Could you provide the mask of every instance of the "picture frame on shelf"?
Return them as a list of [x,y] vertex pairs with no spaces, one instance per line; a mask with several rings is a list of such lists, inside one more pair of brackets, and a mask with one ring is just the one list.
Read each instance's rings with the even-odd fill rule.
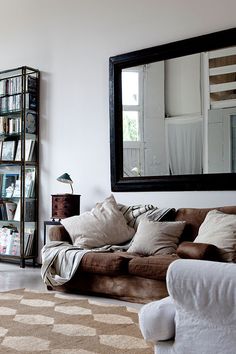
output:
[[11,141],[3,141],[2,148],[2,154],[1,159],[3,160],[10,161],[14,160],[15,154],[15,150],[16,142],[13,140],[9,140]]

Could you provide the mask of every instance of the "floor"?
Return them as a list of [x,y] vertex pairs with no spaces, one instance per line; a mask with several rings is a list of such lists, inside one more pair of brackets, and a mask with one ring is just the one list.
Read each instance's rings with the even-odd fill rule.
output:
[[[0,262],[0,292],[23,288],[27,288],[29,289],[43,291],[47,291],[46,287],[43,282],[41,276],[41,270],[39,267],[35,268],[27,266],[24,268],[20,268],[19,264],[13,264],[5,262]],[[135,308],[139,309],[143,305],[139,304],[132,303],[106,298],[102,298],[98,298],[105,303],[110,303],[124,305],[128,305]],[[79,297],[83,297],[90,298],[94,299],[96,297],[78,295]]]

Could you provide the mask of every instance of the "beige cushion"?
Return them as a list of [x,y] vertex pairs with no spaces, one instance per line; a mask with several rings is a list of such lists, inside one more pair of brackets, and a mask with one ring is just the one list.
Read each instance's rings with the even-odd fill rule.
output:
[[101,247],[105,245],[111,245],[123,243],[131,239],[134,234],[134,229],[128,226],[123,215],[119,210],[115,199],[112,194],[111,196],[105,199],[104,202],[96,204],[95,208],[78,216],[74,216],[61,220],[61,222],[69,234],[74,245],[84,248],[94,248]]
[[181,235],[185,226],[185,221],[171,222],[165,222],[151,221],[146,218],[142,218],[138,226],[137,232],[136,232],[132,243],[127,252],[131,252],[145,255],[160,254],[171,254],[176,252],[177,246]]
[[221,256],[223,260],[229,262],[236,261],[236,255],[235,257],[236,247],[236,215],[230,214],[226,214],[217,210],[213,210],[208,213],[204,221],[201,225],[199,229],[198,235],[194,241],[198,243],[205,243],[212,244],[216,246],[220,249]]

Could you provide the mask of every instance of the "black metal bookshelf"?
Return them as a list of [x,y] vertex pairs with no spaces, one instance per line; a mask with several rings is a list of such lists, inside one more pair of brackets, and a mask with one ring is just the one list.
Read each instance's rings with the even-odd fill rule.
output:
[[38,255],[38,189],[39,167],[39,96],[40,74],[39,70],[26,66],[0,71],[0,259],[10,261],[19,262],[21,267],[25,267],[26,261],[30,260],[34,266]]

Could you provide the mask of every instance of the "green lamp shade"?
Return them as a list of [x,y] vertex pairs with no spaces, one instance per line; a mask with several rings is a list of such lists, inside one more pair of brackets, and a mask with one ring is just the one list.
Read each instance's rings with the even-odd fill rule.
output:
[[72,192],[73,195],[73,189],[72,185],[73,183],[72,179],[71,179],[69,174],[67,173],[65,173],[63,174],[57,178],[57,181],[64,183],[66,183],[70,184]]

